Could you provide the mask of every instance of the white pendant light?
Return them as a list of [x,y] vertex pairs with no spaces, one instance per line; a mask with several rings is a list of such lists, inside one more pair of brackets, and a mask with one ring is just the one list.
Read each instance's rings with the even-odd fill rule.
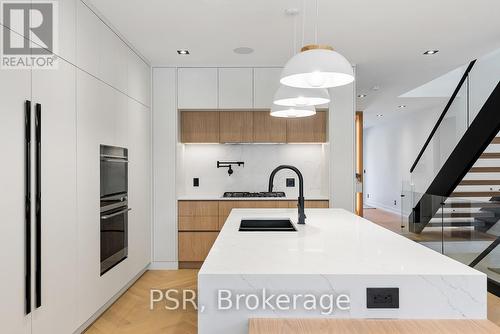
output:
[[285,106],[273,105],[270,114],[275,117],[294,118],[311,116],[317,113],[314,106],[300,106],[295,107]]
[[[354,74],[352,66],[346,58],[337,52],[335,52],[331,46],[318,44],[319,1],[316,0],[315,39],[315,44],[307,45],[302,48],[300,53],[294,55],[286,64],[282,72],[280,81],[283,85],[300,88],[328,88],[340,86],[348,84],[354,81]],[[302,30],[302,45],[304,45],[305,15],[305,1],[303,1],[304,14]]]
[[285,66],[282,72],[280,81],[283,85],[300,88],[328,88],[340,86],[348,84],[354,81],[354,75],[352,67],[348,60],[340,54],[334,51],[329,47],[317,45],[311,45],[303,48],[301,52],[292,57]]
[[298,88],[282,85],[277,91],[274,96],[274,104],[284,106],[311,106],[325,104],[330,102],[329,92],[325,89],[308,89]]

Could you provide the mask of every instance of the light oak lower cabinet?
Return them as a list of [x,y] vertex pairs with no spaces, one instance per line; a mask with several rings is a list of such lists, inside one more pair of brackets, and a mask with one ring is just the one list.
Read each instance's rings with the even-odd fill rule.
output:
[[[306,200],[305,203],[305,208],[329,208],[329,201],[327,200]],[[296,207],[296,202],[294,202],[294,207]]]
[[[178,227],[179,225],[178,240],[179,268],[184,269],[193,269],[200,268],[203,263],[232,209],[243,208],[297,208],[297,200],[234,200],[212,201],[191,201],[178,201]],[[305,200],[305,208],[329,208],[329,200]]]
[[219,117],[220,143],[246,143],[253,142],[253,111],[223,111],[219,113]]
[[286,132],[287,136],[287,143],[303,143],[314,142],[312,143],[326,142],[327,116],[325,111],[318,111],[315,115],[307,117],[291,119],[286,120],[287,124],[287,128]]
[[200,262],[204,261],[217,237],[219,232],[179,232],[179,262]]
[[270,115],[269,111],[254,111],[253,116],[253,138],[256,143],[262,142],[269,143],[286,143],[287,139],[287,123],[285,118],[274,117]]
[[223,229],[222,228],[232,209],[239,208],[276,208],[281,207],[279,202],[289,202],[287,201],[278,201],[274,200],[270,201],[260,200],[238,200],[234,201],[219,201],[219,229]]
[[178,201],[178,223],[179,231],[218,231],[218,215],[219,205],[217,201]]
[[187,111],[185,110],[181,112],[181,142],[186,143],[219,143],[219,111]]

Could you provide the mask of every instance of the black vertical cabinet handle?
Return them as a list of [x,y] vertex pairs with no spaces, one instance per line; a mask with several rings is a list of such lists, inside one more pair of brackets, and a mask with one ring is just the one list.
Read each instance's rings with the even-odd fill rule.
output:
[[25,177],[25,313],[30,315],[31,311],[31,101],[27,100],[25,102]]
[[36,147],[36,161],[35,165],[36,183],[36,191],[35,189],[36,203],[35,213],[36,221],[36,244],[35,248],[36,252],[35,259],[35,307],[38,308],[42,305],[41,286],[41,234],[42,230],[41,217],[41,149],[41,104],[37,103],[35,106],[35,125]]

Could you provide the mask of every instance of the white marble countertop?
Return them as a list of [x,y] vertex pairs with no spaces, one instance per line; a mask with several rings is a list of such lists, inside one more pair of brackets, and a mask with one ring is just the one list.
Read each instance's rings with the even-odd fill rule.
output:
[[486,276],[482,273],[469,267],[342,209],[306,209],[306,225],[296,225],[298,232],[238,232],[241,218],[256,218],[260,217],[289,218],[295,223],[297,216],[297,209],[233,209],[203,265],[198,275],[225,274],[309,274],[332,275],[470,275]]
[[[178,201],[186,201],[190,200],[197,201],[211,201],[209,200],[218,201],[223,201],[228,200],[232,201],[245,200],[247,201],[252,200],[257,200],[257,201],[261,200],[263,201],[278,200],[284,201],[297,200],[297,197],[238,197],[240,198],[232,197],[225,197],[214,195],[181,195],[176,197]],[[305,200],[324,200],[326,201],[330,199],[326,196],[312,196],[310,197],[305,197]]]

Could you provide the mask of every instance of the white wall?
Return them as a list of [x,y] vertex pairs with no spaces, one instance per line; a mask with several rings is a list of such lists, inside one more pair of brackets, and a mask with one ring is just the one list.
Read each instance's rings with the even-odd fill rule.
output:
[[330,182],[329,196],[330,200],[330,207],[337,208],[342,208],[349,211],[354,212],[355,198],[355,98],[355,83],[330,89],[331,102],[329,108],[329,143],[328,154]]
[[395,120],[368,128],[364,130],[364,168],[366,172],[364,180],[364,195],[366,204],[372,206],[400,213],[401,207],[401,196],[402,182],[411,180],[409,171],[418,154],[439,116],[440,108],[428,111],[403,114]]
[[[245,144],[237,145],[227,144],[223,145],[217,144],[182,144],[179,150],[179,164],[183,167],[178,170],[177,176],[179,196],[201,196],[205,195],[219,197],[226,191],[267,191],[268,187],[269,176],[273,169],[279,165],[286,164],[296,166],[304,176],[304,193],[306,198],[319,197],[328,197],[328,174],[325,153],[325,144]],[[296,174],[288,170],[283,170],[277,174],[274,183],[274,191],[284,191],[288,197],[298,197],[298,180]],[[217,160],[245,161],[244,167],[233,166],[234,173],[229,177],[226,168],[216,168]],[[285,188],[285,180],[288,176],[296,179],[296,186],[292,188]],[[193,177],[200,177],[200,187],[193,187]]]

